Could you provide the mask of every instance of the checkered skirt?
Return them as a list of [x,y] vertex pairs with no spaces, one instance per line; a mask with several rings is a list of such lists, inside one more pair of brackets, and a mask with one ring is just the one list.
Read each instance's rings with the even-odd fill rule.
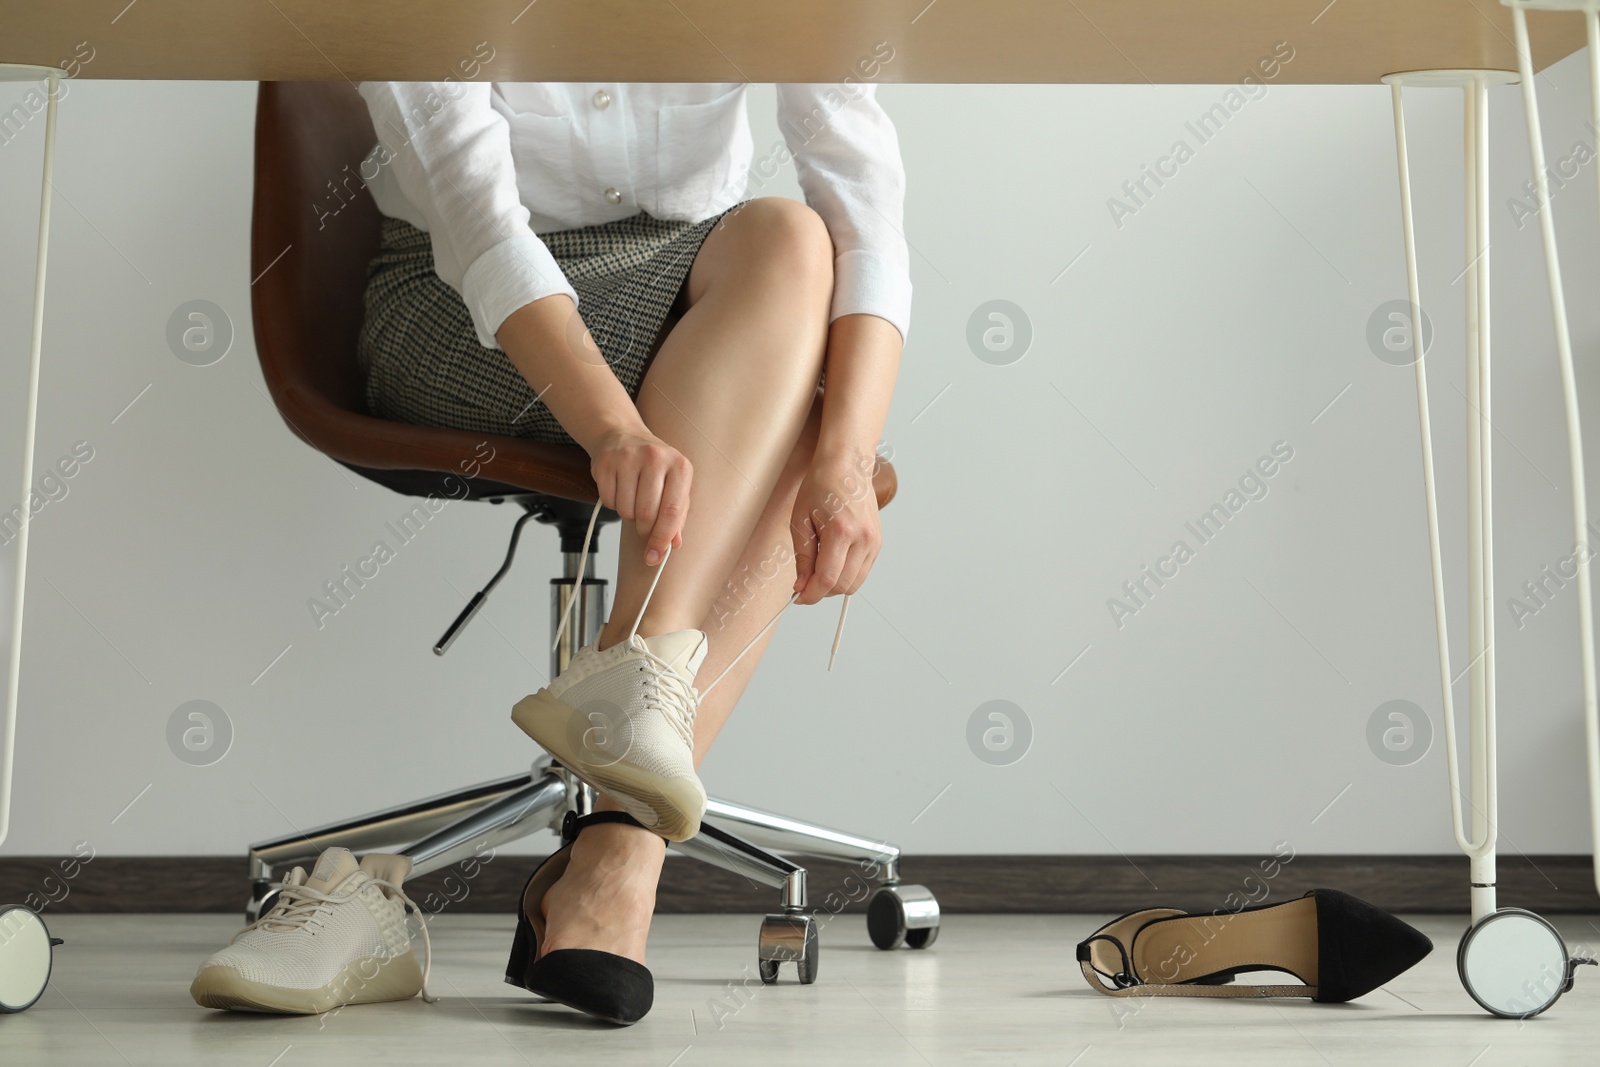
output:
[[[436,275],[429,234],[403,220],[388,217],[383,224],[381,248],[370,264],[358,358],[367,375],[366,403],[374,416],[397,421],[529,438],[548,443],[574,443],[503,351],[482,347],[460,294]],[[578,294],[582,321],[628,394],[636,397],[649,360],[676,316],[678,297],[702,242],[727,211],[698,222],[662,221],[643,213],[622,220],[540,235]]]

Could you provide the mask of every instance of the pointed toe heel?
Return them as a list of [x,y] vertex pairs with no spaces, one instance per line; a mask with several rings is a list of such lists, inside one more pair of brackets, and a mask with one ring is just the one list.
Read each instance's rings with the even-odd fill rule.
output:
[[605,1021],[620,1025],[631,1025],[648,1013],[653,1003],[653,977],[646,967],[626,957],[592,949],[558,949],[547,953],[528,968],[526,989]]
[[[1315,889],[1292,901],[1196,915],[1172,908],[1145,908],[1114,920],[1077,945],[1077,958],[1088,983],[1109,996],[1274,997],[1308,997],[1320,1003],[1340,1003],[1364,996],[1420,962],[1434,947],[1426,936],[1396,917],[1339,890]],[[1301,985],[1234,984],[1237,974],[1272,970],[1299,978]]]
[[1432,951],[1432,941],[1410,925],[1364,901],[1338,890],[1318,889],[1311,892],[1315,898],[1318,948],[1317,1002],[1341,1003],[1366,995],[1416,965]]
[[562,847],[540,864],[526,884],[521,899],[516,929],[505,972],[505,982],[608,1022],[629,1026],[647,1014],[653,1003],[653,978],[648,968],[626,957],[594,949],[556,949],[539,956],[539,946],[545,935],[543,898],[569,866],[573,842],[584,828],[597,823],[620,822],[644,829],[637,819],[622,812],[604,811],[581,817],[568,811],[562,826]]

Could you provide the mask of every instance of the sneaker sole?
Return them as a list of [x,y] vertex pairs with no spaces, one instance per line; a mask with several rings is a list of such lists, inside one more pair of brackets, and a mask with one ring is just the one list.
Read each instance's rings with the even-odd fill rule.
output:
[[386,1002],[408,999],[417,995],[422,989],[422,972],[413,952],[393,957],[372,957],[354,960],[326,985],[310,989],[281,987],[246,979],[230,966],[203,967],[191,985],[190,992],[196,1003],[206,1008],[286,1014],[321,1014],[346,1005]]
[[522,699],[513,707],[512,721],[561,763],[588,784],[606,793],[647,828],[673,842],[687,841],[698,833],[707,799],[696,778],[664,779],[619,762],[593,764],[567,743],[573,719],[582,717],[578,710],[541,690]]

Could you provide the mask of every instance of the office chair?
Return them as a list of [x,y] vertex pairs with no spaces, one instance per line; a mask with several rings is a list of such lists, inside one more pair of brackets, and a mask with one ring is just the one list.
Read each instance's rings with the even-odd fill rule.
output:
[[[400,494],[509,503],[521,508],[504,562],[487,586],[468,603],[433,650],[443,655],[514,561],[520,534],[529,520],[556,527],[564,570],[551,584],[551,630],[575,596],[574,620],[552,655],[551,678],[560,673],[573,653],[597,635],[606,615],[606,580],[595,578],[592,553],[583,574],[576,573],[589,514],[598,495],[581,448],[378,419],[366,412],[363,375],[356,357],[368,263],[378,248],[382,218],[360,178],[360,163],[377,141],[364,102],[350,83],[262,83],[257,109],[251,250],[252,306],[258,355],[274,403],[292,433],[347,468]],[[758,939],[758,967],[764,982],[776,981],[780,961],[795,961],[802,984],[816,979],[818,927],[809,910],[805,869],[790,856],[854,861],[872,888],[866,918],[871,939],[879,948],[927,947],[935,941],[941,920],[937,901],[925,887],[900,883],[898,847],[713,797],[699,835],[674,847],[689,856],[780,890],[779,910],[764,917]],[[543,829],[558,830],[567,811],[592,811],[595,793],[547,755],[525,772],[250,846],[248,918],[254,919],[276,900],[279,873],[329,847],[399,852],[411,857],[414,875],[434,871]],[[873,481],[881,508],[897,487],[893,466],[881,460]]]

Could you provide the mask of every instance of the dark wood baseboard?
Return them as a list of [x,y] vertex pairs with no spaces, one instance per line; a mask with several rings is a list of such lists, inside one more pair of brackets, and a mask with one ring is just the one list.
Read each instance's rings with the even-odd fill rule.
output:
[[[1445,855],[1300,855],[1274,866],[1248,856],[928,855],[903,858],[902,881],[928,885],[946,913],[1119,913],[1152,904],[1205,912],[1294,897],[1315,886],[1339,888],[1392,912],[1461,913],[1468,909],[1468,866],[1464,857]],[[246,863],[239,857],[96,857],[85,863],[49,857],[0,858],[0,904],[25,903],[52,913],[242,912],[248,891]],[[537,857],[499,855],[473,868],[451,868],[414,879],[406,885],[410,895],[428,911],[510,914]],[[1581,855],[1500,858],[1500,901],[1546,914],[1600,912],[1589,857]],[[674,857],[667,865],[657,898],[662,913],[758,913],[775,908],[777,892],[692,861]],[[818,862],[809,865],[810,904],[818,910],[861,910],[866,885],[850,865]]]

